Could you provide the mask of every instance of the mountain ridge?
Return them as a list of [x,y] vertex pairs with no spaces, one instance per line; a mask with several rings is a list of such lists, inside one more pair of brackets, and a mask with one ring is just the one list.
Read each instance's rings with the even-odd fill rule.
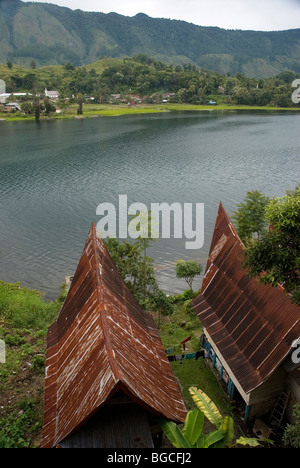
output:
[[125,16],[115,13],[87,12],[45,3],[23,2],[19,0],[0,0],[0,62],[4,64],[8,61],[28,67],[33,60],[39,66],[69,62],[76,66],[84,65],[95,62],[101,57],[111,57],[122,58],[142,53],[166,63],[182,65],[188,63],[224,74],[232,74],[241,73],[246,76],[258,78],[272,77],[288,69],[300,73],[300,29],[277,31],[226,30],[215,26],[199,26],[185,21],[162,18],[153,18],[141,12],[132,17]]

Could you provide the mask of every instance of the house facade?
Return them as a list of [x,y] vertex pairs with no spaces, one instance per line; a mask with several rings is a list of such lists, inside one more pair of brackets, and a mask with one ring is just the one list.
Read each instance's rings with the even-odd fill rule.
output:
[[46,87],[45,89],[45,93],[44,91],[45,97],[47,97],[51,100],[57,100],[59,99],[59,95],[60,95],[58,91],[48,91]]
[[203,335],[202,344],[208,358],[224,383],[230,396],[243,402],[245,418],[259,417],[272,411],[282,391],[286,390],[290,396],[287,413],[291,413],[291,405],[300,400],[300,365],[291,361],[293,342],[300,337],[300,307],[292,303],[282,288],[263,285],[256,278],[249,278],[242,266],[244,255],[243,250],[244,246],[222,204],[220,204],[202,287],[201,294],[193,300],[192,304],[203,326]]

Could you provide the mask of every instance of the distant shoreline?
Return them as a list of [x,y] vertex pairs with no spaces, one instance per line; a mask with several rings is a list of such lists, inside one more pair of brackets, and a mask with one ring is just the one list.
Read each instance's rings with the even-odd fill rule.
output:
[[[83,108],[83,115],[77,115],[77,104],[64,109],[61,114],[53,114],[49,116],[41,116],[40,121],[64,120],[68,120],[72,119],[76,120],[92,118],[113,117],[128,115],[140,115],[162,113],[167,112],[192,111],[200,112],[201,111],[209,112],[214,111],[254,111],[277,112],[300,112],[300,107],[291,107],[289,108],[270,106],[220,105],[213,105],[209,106],[205,105],[180,104],[148,105],[138,105],[130,107],[123,105],[105,105],[85,104]],[[18,113],[7,116],[5,113],[0,113],[0,123],[20,121],[36,121],[34,116],[17,115]]]

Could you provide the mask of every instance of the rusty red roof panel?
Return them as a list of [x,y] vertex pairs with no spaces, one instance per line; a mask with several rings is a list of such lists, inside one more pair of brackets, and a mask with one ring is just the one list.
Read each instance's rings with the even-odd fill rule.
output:
[[148,411],[179,423],[185,420],[186,410],[183,400],[161,341],[153,318],[141,308],[125,284],[112,261],[104,244],[98,234],[93,224],[66,300],[57,320],[48,330],[43,438],[43,448],[54,447],[83,424],[120,389]]
[[258,280],[248,277],[246,272],[242,267],[243,255],[243,245],[222,204],[220,204],[208,260],[202,286],[201,294],[193,300],[193,306],[208,333],[244,390],[246,394],[263,383],[288,355],[291,351],[292,342],[300,337],[300,306],[291,303],[290,299],[285,295],[282,288],[262,285]]

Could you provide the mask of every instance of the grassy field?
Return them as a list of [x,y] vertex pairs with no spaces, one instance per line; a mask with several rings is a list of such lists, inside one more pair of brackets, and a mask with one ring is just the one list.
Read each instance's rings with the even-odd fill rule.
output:
[[[186,111],[205,112],[222,112],[245,111],[276,112],[299,112],[300,108],[291,107],[291,108],[268,107],[225,105],[217,105],[211,106],[205,105],[175,104],[139,104],[135,106],[129,106],[125,104],[120,105],[84,104],[82,117],[77,115],[78,104],[74,104],[62,109],[60,114],[53,114],[50,116],[45,116],[41,115],[41,121],[46,120],[80,119],[102,117],[116,117],[118,116],[152,114],[167,112],[182,112]],[[35,121],[34,116],[30,115],[25,115],[19,112],[8,114],[0,111],[0,118],[9,122],[14,121]]]
[[6,362],[0,365],[0,392],[1,396],[0,413],[0,448],[25,448],[39,446],[41,438],[43,407],[43,398],[47,329],[56,317],[61,306],[61,300],[54,302],[45,302],[40,292],[22,288],[20,284],[8,284],[0,281],[0,338],[6,344]]

